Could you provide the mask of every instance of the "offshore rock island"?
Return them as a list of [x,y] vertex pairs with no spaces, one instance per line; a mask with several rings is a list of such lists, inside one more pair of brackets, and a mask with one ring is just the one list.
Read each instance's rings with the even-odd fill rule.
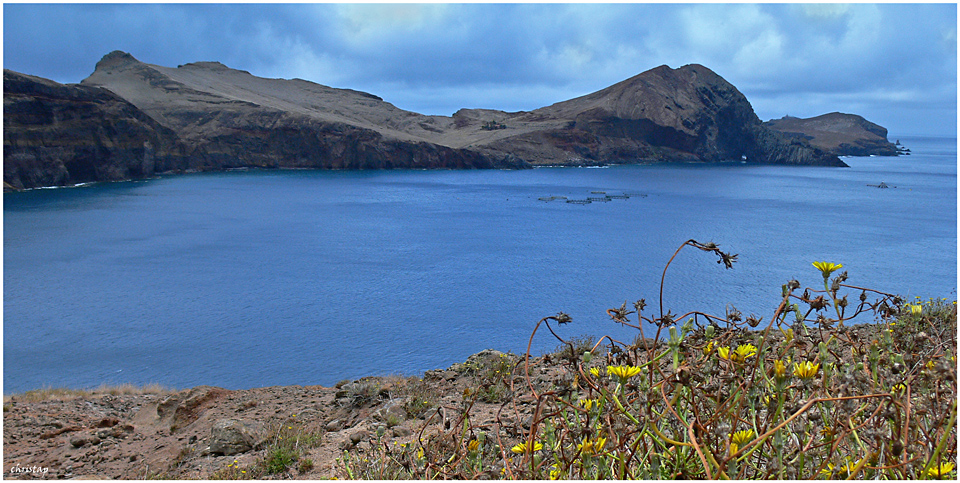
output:
[[[526,168],[536,166],[577,166],[633,163],[746,161],[751,163],[821,166],[845,166],[831,146],[816,142],[824,134],[798,135],[761,122],[742,93],[710,69],[696,64],[673,69],[663,65],[594,93],[531,111],[510,112],[482,109],[462,109],[450,116],[425,115],[402,110],[374,95],[353,90],[332,88],[303,80],[266,79],[213,62],[197,62],[173,68],[142,63],[129,54],[117,50],[103,57],[91,75],[79,84],[64,84],[4,69],[4,190],[147,178],[158,174],[243,168],[384,169],[408,168],[427,169]],[[857,145],[857,133],[846,133],[846,145]]]

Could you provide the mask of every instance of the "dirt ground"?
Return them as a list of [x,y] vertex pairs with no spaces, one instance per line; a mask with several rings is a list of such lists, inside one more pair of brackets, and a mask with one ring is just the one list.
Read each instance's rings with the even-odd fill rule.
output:
[[[423,378],[372,377],[350,382],[340,387],[292,386],[234,390],[203,386],[172,393],[120,395],[98,394],[33,402],[24,396],[7,397],[4,406],[3,457],[5,478],[116,479],[170,478],[185,479],[208,479],[231,465],[238,468],[250,467],[265,456],[269,444],[283,427],[294,428],[302,435],[319,435],[319,444],[307,450],[301,457],[314,463],[308,469],[293,467],[269,478],[323,479],[336,476],[335,461],[347,449],[363,454],[377,444],[402,444],[416,440],[422,431],[449,427],[451,418],[463,405],[465,388],[477,385],[469,363],[483,357],[506,360],[512,366],[520,357],[486,350],[446,370],[428,371]],[[472,422],[496,432],[498,411],[501,423],[515,429],[504,428],[505,435],[517,430],[531,412],[531,403],[518,396],[516,404],[478,402],[471,410]],[[225,420],[240,421],[252,430],[251,447],[234,454],[218,453],[214,425]],[[536,358],[530,375],[540,386],[562,383],[562,371]],[[411,385],[428,390],[436,404],[420,415],[410,415]]]

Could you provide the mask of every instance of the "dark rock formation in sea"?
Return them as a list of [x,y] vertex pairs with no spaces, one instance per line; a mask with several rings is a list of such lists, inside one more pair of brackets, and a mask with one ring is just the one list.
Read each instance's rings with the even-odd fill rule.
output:
[[742,93],[708,68],[693,64],[676,69],[661,66],[597,92],[529,112],[463,109],[451,116],[430,116],[402,110],[372,94],[328,87],[299,79],[265,79],[213,62],[197,62],[173,68],[142,63],[127,53],[116,51],[104,56],[91,76],[78,85],[66,85],[5,70],[4,105],[4,170],[5,190],[91,181],[137,178],[170,171],[213,170],[244,167],[347,169],[433,168],[520,168],[538,165],[597,165],[618,163],[743,161],[774,164],[844,166],[840,159],[797,136],[786,135],[762,124]]
[[888,130],[857,115],[834,112],[810,118],[801,118],[786,116],[780,119],[766,121],[763,125],[792,137],[805,140],[811,145],[838,156],[866,156],[870,155],[893,156],[900,154],[898,147],[887,139]]

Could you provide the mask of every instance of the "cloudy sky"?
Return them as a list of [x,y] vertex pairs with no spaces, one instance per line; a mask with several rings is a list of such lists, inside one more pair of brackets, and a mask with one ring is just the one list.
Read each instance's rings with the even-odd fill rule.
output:
[[302,78],[330,86],[352,88],[376,94],[399,107],[427,114],[449,115],[462,107],[529,110],[592,92],[659,65],[703,64],[718,73],[745,94],[762,120],[790,116],[809,117],[833,111],[855,113],[890,129],[890,135],[956,135],[957,129],[957,8],[955,4],[779,4],[262,4],[59,4],[3,4],[3,67],[65,83],[78,82],[93,72],[96,62],[109,51],[124,50],[145,63],[169,66],[210,59],[263,77]]

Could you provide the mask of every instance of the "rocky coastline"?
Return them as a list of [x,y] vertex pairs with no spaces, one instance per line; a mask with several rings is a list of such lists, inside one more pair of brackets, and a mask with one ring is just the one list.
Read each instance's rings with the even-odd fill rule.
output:
[[197,62],[172,68],[142,63],[126,52],[115,51],[103,57],[91,75],[79,84],[65,84],[4,69],[4,191],[95,182],[150,178],[157,174],[249,168],[370,169],[520,169],[535,166],[575,166],[632,163],[743,161],[767,164],[846,166],[836,155],[850,153],[820,142],[824,136],[843,136],[843,146],[859,146],[857,153],[886,154],[885,131],[881,127],[836,133],[836,122],[811,135],[760,121],[743,93],[705,66],[657,67],[594,93],[530,111],[508,112],[485,109],[462,109],[451,116],[424,115],[399,109],[377,96],[348,89],[337,89],[298,79],[265,79],[213,62]]

